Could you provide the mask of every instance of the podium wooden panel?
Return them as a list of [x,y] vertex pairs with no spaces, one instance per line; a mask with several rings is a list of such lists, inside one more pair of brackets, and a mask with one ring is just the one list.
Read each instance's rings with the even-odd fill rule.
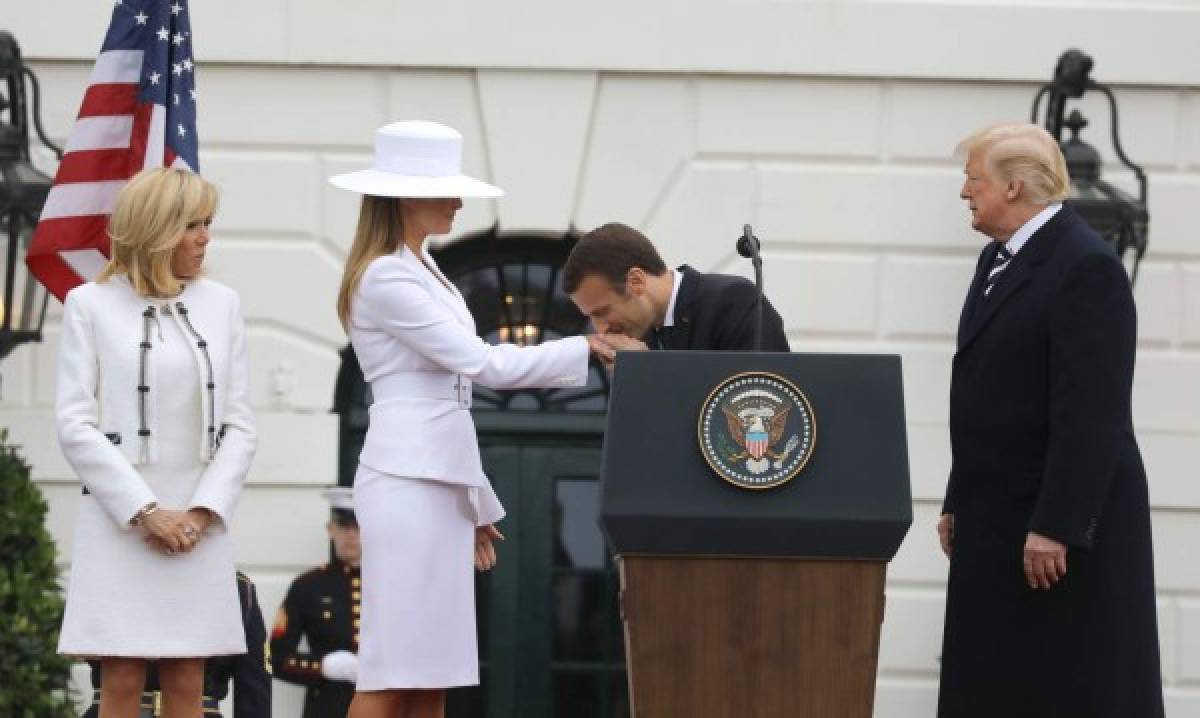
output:
[[736,717],[773,718],[871,718],[880,632],[884,608],[885,561],[810,560],[782,558],[698,558],[679,556],[654,557],[626,555],[619,558],[631,704],[635,718],[732,718]]

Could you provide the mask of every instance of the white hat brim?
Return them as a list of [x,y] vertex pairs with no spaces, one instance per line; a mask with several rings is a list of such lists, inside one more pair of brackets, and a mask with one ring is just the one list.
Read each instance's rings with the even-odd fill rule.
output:
[[452,197],[493,198],[504,196],[504,192],[500,188],[465,175],[444,176],[436,177],[401,175],[374,169],[366,169],[338,175],[329,178],[329,182],[339,188],[367,195],[404,198],[448,198]]

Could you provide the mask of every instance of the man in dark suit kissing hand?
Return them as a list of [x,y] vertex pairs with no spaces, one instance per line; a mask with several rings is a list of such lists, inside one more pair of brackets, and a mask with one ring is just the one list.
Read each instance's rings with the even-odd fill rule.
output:
[[[609,223],[590,231],[578,241],[563,268],[563,287],[583,314],[588,317],[603,340],[615,350],[671,349],[675,350],[755,351],[753,337],[758,294],[754,284],[741,277],[699,272],[686,265],[670,270],[648,238],[636,229],[620,223]],[[762,351],[787,352],[789,347],[781,317],[764,297],[762,323]]]

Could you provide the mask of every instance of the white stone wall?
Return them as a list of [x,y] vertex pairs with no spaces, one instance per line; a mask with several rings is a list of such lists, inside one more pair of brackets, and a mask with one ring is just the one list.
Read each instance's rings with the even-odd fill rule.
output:
[[[1077,44],[1097,56],[1097,79],[1118,84],[1124,147],[1150,174],[1151,245],[1137,288],[1141,329],[1134,416],[1148,467],[1154,516],[1164,679],[1172,718],[1200,714],[1200,565],[1192,552],[1200,527],[1200,240],[1190,221],[1200,198],[1200,0],[1099,1],[697,0],[686,3],[443,0],[415,12],[409,3],[198,0],[192,4],[199,64],[201,167],[224,191],[211,254],[210,274],[240,290],[249,323],[253,386],[264,441],[236,522],[239,561],[257,580],[268,623],[292,575],[322,560],[324,509],[316,488],[334,480],[335,419],[327,413],[342,335],[331,306],[356,209],[354,198],[327,187],[323,177],[369,161],[371,130],[389,120],[420,117],[451,123],[467,137],[466,169],[509,190],[502,202],[469,202],[455,230],[460,234],[499,222],[504,229],[586,229],[609,220],[625,221],[645,229],[670,260],[716,271],[746,272],[732,241],[750,221],[764,241],[766,286],[798,351],[899,352],[904,357],[915,523],[890,572],[876,716],[921,718],[934,712],[946,566],[932,531],[948,467],[948,381],[956,318],[982,238],[971,233],[958,191],[961,168],[948,156],[957,140],[983,123],[1027,117],[1034,92],[1064,48]],[[4,362],[0,420],[23,444],[51,504],[51,526],[67,562],[78,487],[55,447],[51,416],[57,311],[51,310],[44,345],[22,347]],[[45,117],[51,135],[66,136],[111,4],[45,0],[3,13],[0,23],[15,32],[46,88]],[[1105,105],[1088,97],[1086,138],[1112,161]],[[276,716],[297,715],[297,693],[278,684]],[[77,19],[67,27],[54,20],[65,12]]]

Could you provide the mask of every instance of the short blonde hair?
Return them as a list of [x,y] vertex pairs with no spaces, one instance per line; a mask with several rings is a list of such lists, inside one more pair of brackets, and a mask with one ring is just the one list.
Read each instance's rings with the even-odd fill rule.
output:
[[97,280],[102,282],[116,275],[125,275],[140,296],[168,297],[180,293],[183,283],[172,271],[173,253],[181,241],[189,223],[212,217],[217,205],[219,193],[214,185],[192,172],[173,168],[145,169],[128,182],[118,195],[115,208],[109,220],[108,233],[111,244],[111,258]]
[[960,142],[955,149],[955,156],[963,156],[982,151],[985,165],[991,174],[1005,183],[1017,180],[1023,182],[1025,199],[1035,204],[1050,204],[1067,198],[1070,192],[1070,179],[1064,156],[1057,142],[1043,127],[1029,123],[1003,123],[986,127],[975,132]]

